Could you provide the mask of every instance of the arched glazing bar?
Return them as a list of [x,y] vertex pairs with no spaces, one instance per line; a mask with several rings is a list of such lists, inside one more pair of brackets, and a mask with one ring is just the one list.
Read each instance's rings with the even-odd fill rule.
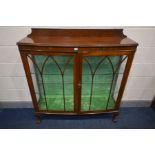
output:
[[123,59],[121,58],[122,59],[117,65],[115,71],[114,69],[114,65],[113,65],[111,60],[109,56],[108,58],[109,62],[111,65],[113,72],[113,76],[110,88],[109,93],[109,94],[106,106],[106,111],[108,108],[108,106],[111,95],[113,96],[115,94],[112,94],[112,88],[115,87],[114,83],[116,82],[118,77],[118,73],[116,72],[118,72],[120,68],[122,63],[127,59],[127,57],[126,55]]
[[112,62],[111,58],[108,56],[106,56],[102,58],[98,63],[94,70],[94,72],[92,67],[91,64],[86,57],[83,58],[86,63],[88,64],[91,74],[92,78],[91,83],[90,95],[89,104],[89,110],[91,110],[92,100],[93,93],[94,77],[96,72],[101,64],[106,60],[108,61],[111,67],[112,73],[112,78],[109,91],[106,105],[106,109],[108,109],[108,105],[112,94],[113,93],[115,92],[112,92],[112,90],[114,86],[114,82],[117,82],[114,80],[117,80],[116,74],[117,76],[117,71],[119,70],[121,65],[127,57],[128,56],[124,57],[120,62],[119,60],[119,65],[118,63],[116,69],[114,68],[114,64]]
[[111,83],[109,93],[108,100],[107,98],[106,110],[108,107],[109,102],[111,95],[112,89],[114,81],[115,74],[114,71],[114,67],[110,58],[107,56],[107,59],[112,69],[112,74],[113,74]]
[[62,89],[63,97],[64,107],[64,111],[66,111],[66,101],[65,94],[65,90],[64,77],[65,71],[69,63],[71,62],[72,58],[72,57],[69,58],[65,64],[63,70],[61,68],[58,63],[55,59],[54,57],[50,57],[53,61],[53,63],[54,61],[57,66],[60,72],[62,79]]
[[89,103],[89,111],[91,109],[92,99],[93,91],[94,81],[94,77],[96,72],[98,68],[104,61],[107,57],[103,57],[99,62],[95,68],[93,72],[93,70],[91,65],[87,59],[88,58],[84,57],[84,60],[88,65],[91,72],[92,77],[91,84],[90,96]]
[[[28,55],[28,59],[29,57],[34,66],[35,70],[39,72],[41,79],[42,86],[43,90],[44,97],[46,106],[47,111],[48,110],[48,106],[47,101],[45,88],[44,84],[43,73],[44,67],[48,59],[48,56],[46,56],[46,57],[41,69],[40,69],[35,60],[35,58],[33,55],[32,57]],[[39,91],[40,96],[41,98],[40,89]],[[38,82],[38,79],[37,80]]]
[[46,95],[46,90],[44,84],[44,77],[43,77],[46,64],[47,63],[49,59],[56,64],[57,67],[61,75],[62,79],[62,90],[63,96],[64,110],[66,110],[66,106],[65,91],[64,76],[65,72],[67,68],[67,67],[71,61],[72,59],[72,57],[69,58],[64,65],[63,70],[60,66],[54,57],[55,56],[46,56],[43,62],[42,61],[42,65],[40,69],[39,66],[37,64],[37,62],[36,62],[34,57],[35,55],[31,57],[31,56],[28,55],[28,56],[32,62],[35,68],[35,70],[37,70],[41,78],[41,81],[43,93],[45,101],[47,111],[48,109],[48,105]]

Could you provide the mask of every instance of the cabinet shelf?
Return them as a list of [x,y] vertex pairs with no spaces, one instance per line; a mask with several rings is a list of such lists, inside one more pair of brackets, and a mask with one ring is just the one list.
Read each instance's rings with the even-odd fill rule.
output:
[[[47,97],[47,108],[46,105],[45,99],[40,99],[39,104],[39,109],[42,110],[52,110],[73,111],[74,106],[74,102],[72,96],[66,96],[66,107],[64,110],[64,104],[62,104],[63,98],[60,97],[62,96],[54,96],[56,97],[50,96],[52,97],[48,96]],[[104,98],[102,99],[101,100],[101,96],[96,96],[95,99],[94,97],[95,103],[91,105],[90,110],[89,107],[89,103],[87,101],[89,100],[89,96],[84,96],[84,98],[82,100],[81,107],[81,111],[89,111],[89,110],[93,111],[102,109],[106,109],[106,105],[107,107],[107,109],[114,109],[115,107],[115,102],[112,96],[110,99],[110,103],[109,101],[108,106],[107,105],[107,101],[106,97],[102,96]]]

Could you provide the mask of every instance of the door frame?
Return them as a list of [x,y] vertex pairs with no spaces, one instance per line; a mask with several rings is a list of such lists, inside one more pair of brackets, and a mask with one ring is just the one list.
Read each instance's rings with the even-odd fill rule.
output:
[[[47,50],[49,51],[41,50],[24,50],[20,50],[21,60],[22,58],[23,65],[27,79],[32,100],[35,111],[35,113],[40,113],[51,114],[49,113],[58,114],[73,114],[77,113],[77,103],[78,105],[77,98],[77,92],[76,94],[77,86],[76,88],[77,75],[76,77],[77,73],[76,74],[77,63],[75,62],[79,61],[77,59],[77,53],[73,52],[68,52],[66,48],[66,51],[64,48],[63,52],[57,51],[57,48],[53,49],[55,50]],[[54,56],[73,56],[73,88],[74,92],[73,93],[74,103],[74,107],[73,111],[55,110],[47,110],[49,109],[44,110],[40,110],[39,108],[37,99],[34,87],[34,83],[33,82],[30,70],[30,68],[28,60],[28,55],[37,55]]]
[[[78,82],[80,87],[78,89],[78,104],[79,102],[78,109],[78,114],[92,114],[103,113],[116,112],[114,111],[118,112],[121,102],[125,87],[131,67],[134,56],[136,49],[118,49],[120,48],[112,49],[104,48],[104,51],[103,49],[91,48],[92,49],[86,48],[81,48],[78,53],[79,61],[79,78]],[[124,71],[123,75],[119,89],[118,95],[116,101],[115,100],[115,105],[114,109],[97,110],[87,111],[80,111],[81,107],[82,83],[82,65],[83,57],[85,57],[86,56],[127,56],[127,60]]]
[[[79,115],[88,114],[94,114],[105,113],[118,112],[125,87],[127,80],[129,74],[136,49],[136,47],[133,47],[128,49],[123,47],[123,49],[119,48],[78,48],[78,50],[74,51],[74,47],[69,48],[51,47],[45,47],[25,46],[20,46],[19,48],[21,57],[23,64],[29,87],[30,92],[32,99],[33,105],[35,110],[35,114],[59,114],[66,115],[66,114],[70,115],[74,115],[79,114]],[[74,68],[73,66],[74,75],[73,73],[74,79],[74,111],[67,111],[47,110],[39,110],[38,106],[33,83],[32,78],[30,72],[30,68],[28,62],[27,56],[28,54],[39,55],[51,55],[62,56],[66,55],[70,56],[74,55]],[[120,89],[118,95],[115,109],[111,110],[99,110],[84,112],[80,111],[81,105],[81,93],[82,73],[82,58],[85,56],[115,56],[113,55],[117,56],[121,55],[125,55],[128,57],[123,76],[121,83]]]

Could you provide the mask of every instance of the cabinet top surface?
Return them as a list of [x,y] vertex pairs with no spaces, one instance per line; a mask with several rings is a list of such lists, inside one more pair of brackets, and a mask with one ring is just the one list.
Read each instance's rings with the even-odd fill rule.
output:
[[110,47],[133,46],[137,46],[138,44],[134,41],[129,38],[123,34],[123,29],[48,29],[36,28],[32,28],[32,32],[26,37],[18,42],[16,43],[19,45],[41,46],[63,47]]

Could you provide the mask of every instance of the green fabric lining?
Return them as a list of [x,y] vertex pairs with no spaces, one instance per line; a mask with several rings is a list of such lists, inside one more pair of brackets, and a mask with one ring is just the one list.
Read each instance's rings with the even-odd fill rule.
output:
[[[43,79],[43,81],[38,70],[35,66],[35,71],[37,86],[39,88],[35,88],[36,92],[39,96],[39,109],[42,110],[46,110],[46,105],[48,110],[64,110],[64,101],[63,92],[62,77],[59,70],[57,65],[50,59],[48,59],[44,65],[45,59],[46,61],[46,56],[39,55],[33,56],[37,64],[39,69],[42,70],[42,67],[44,63]],[[116,80],[113,86],[112,92],[110,96],[108,106],[107,103],[109,95],[110,87],[112,79],[112,69],[108,61],[104,61],[104,63],[100,65],[100,66],[96,72],[94,79],[92,99],[90,110],[92,111],[95,110],[102,110],[109,109],[113,109],[115,106],[115,102],[113,98],[113,95],[115,90]],[[65,110],[68,111],[74,111],[74,99],[73,76],[73,59],[72,59],[66,68],[64,75],[64,81],[65,103]],[[82,88],[81,103],[81,111],[89,111],[90,99],[91,82],[92,78],[90,69],[88,65],[83,60]],[[72,56],[53,56],[59,65],[62,71],[66,63],[71,57]],[[101,59],[103,57],[86,57],[89,59],[90,63],[93,67],[91,68],[95,69],[95,67]],[[117,57],[111,57],[112,62],[115,68],[120,61],[120,57],[119,56]],[[46,104],[47,101],[47,106]]]

